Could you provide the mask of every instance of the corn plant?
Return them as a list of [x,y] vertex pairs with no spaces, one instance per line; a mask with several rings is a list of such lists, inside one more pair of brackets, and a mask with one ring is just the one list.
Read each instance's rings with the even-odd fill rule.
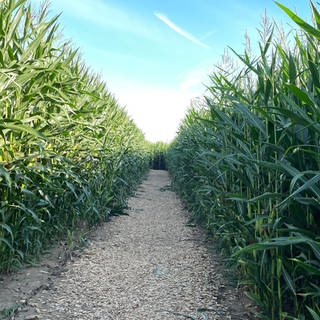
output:
[[260,33],[259,54],[255,55],[247,48],[243,54],[234,53],[239,61],[218,69],[210,75],[211,83],[204,99],[203,108],[191,108],[179,130],[179,134],[168,150],[167,163],[176,189],[194,214],[194,218],[205,222],[223,253],[232,256],[243,284],[250,288],[250,296],[260,308],[262,317],[269,319],[319,319],[320,315],[320,204],[320,188],[319,133],[320,113],[319,109],[320,75],[319,43],[320,37],[320,14],[311,2],[314,25],[310,25],[284,6],[277,4],[302,28],[284,37],[278,25],[266,23]]

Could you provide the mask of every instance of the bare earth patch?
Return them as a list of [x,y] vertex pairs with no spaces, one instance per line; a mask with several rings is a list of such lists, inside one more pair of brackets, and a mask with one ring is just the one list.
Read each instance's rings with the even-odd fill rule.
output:
[[[212,254],[205,245],[205,237],[201,229],[188,227],[188,214],[184,211],[178,198],[168,187],[170,182],[167,172],[151,170],[147,179],[140,187],[136,195],[129,200],[128,216],[113,217],[110,222],[104,224],[97,229],[89,244],[78,258],[68,261],[61,273],[53,274],[54,265],[48,266],[43,270],[47,276],[40,281],[33,293],[23,297],[16,292],[15,299],[22,300],[22,308],[10,319],[44,319],[48,320],[61,319],[76,319],[80,320],[99,319],[121,320],[130,319],[209,319],[251,319],[243,304],[240,294],[236,289],[226,285],[226,280],[221,273],[220,259]],[[14,282],[7,279],[0,284],[5,289]],[[23,278],[16,282],[16,289],[23,285]],[[0,292],[0,304],[3,297]],[[43,269],[43,263],[38,270]]]

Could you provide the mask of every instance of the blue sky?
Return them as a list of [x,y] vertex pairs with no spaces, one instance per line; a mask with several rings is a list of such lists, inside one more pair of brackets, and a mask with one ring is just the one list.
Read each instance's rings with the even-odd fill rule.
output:
[[[269,17],[273,17],[278,23],[282,22],[286,25],[289,21],[272,0],[134,0],[50,0],[50,11],[52,15],[62,13],[59,21],[64,39],[71,39],[75,47],[79,47],[86,64],[94,71],[100,73],[107,84],[110,91],[114,93],[120,104],[126,107],[127,112],[144,132],[149,141],[168,141],[173,139],[179,125],[192,98],[203,94],[205,88],[203,84],[208,82],[208,74],[220,60],[225,48],[229,46],[241,52],[243,48],[245,31],[249,34],[253,46],[257,39],[257,28],[266,9]],[[310,18],[309,1],[305,0],[280,0],[281,3],[296,11],[304,18]],[[37,4],[40,0],[31,0]]]

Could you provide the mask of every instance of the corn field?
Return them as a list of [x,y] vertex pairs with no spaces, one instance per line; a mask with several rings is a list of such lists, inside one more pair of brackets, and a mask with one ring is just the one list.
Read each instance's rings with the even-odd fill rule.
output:
[[60,39],[57,17],[49,20],[45,4],[36,13],[26,0],[6,0],[0,2],[0,174],[0,272],[9,271],[39,254],[56,239],[81,224],[92,225],[107,218],[111,213],[118,213],[126,206],[126,199],[149,168],[150,156],[150,147],[146,142],[143,134],[120,106],[97,75],[92,74],[84,64],[76,50],[68,43]]
[[277,25],[266,21],[260,33],[259,54],[254,54],[248,45],[243,54],[236,53],[237,63],[226,58],[223,65],[210,75],[211,82],[200,106],[195,106],[188,111],[175,140],[169,147],[163,143],[151,144],[145,141],[144,135],[110,93],[99,76],[89,71],[72,45],[59,37],[58,17],[48,18],[46,5],[34,12],[27,0],[5,0],[0,2],[0,144],[0,272],[7,272],[38,256],[54,241],[81,225],[91,226],[126,208],[126,201],[149,168],[164,169],[168,166],[176,190],[193,213],[195,219],[204,222],[223,253],[231,257],[241,282],[260,309],[262,319],[320,320],[320,149],[319,145],[320,129],[320,14],[311,2],[314,25],[309,24],[284,6],[277,4],[300,28],[286,36]]
[[166,164],[165,157],[166,159],[166,152],[168,148],[168,144],[161,142],[155,142],[157,143],[153,143],[150,147],[151,157],[151,161],[150,166],[152,169],[159,170],[165,170],[167,169]]
[[276,24],[265,21],[264,26],[260,31],[259,54],[254,54],[248,45],[243,54],[235,53],[237,62],[226,58],[223,65],[210,75],[210,84],[200,107],[195,105],[189,110],[167,155],[168,166],[175,188],[184,200],[187,207],[192,210],[195,218],[205,223],[223,253],[232,257],[243,285],[250,291],[250,296],[259,307],[263,319],[320,319],[320,149],[319,145],[320,129],[320,55],[319,51],[320,31],[320,14],[311,2],[314,25],[307,23],[283,5],[277,4],[300,28],[286,36]]

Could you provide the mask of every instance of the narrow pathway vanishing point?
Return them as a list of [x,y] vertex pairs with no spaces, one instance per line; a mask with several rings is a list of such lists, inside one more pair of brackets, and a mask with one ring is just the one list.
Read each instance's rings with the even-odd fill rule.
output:
[[69,261],[64,272],[54,278],[53,285],[45,290],[40,290],[30,299],[25,307],[15,315],[13,319],[42,319],[47,320],[64,319],[73,320],[106,319],[110,320],[161,319],[243,319],[251,319],[240,301],[239,294],[236,289],[228,286],[221,272],[221,265],[205,245],[205,237],[199,229],[188,227],[188,217],[176,195],[169,188],[170,182],[167,172],[151,170],[147,179],[139,188],[135,196],[129,199],[128,215],[116,217],[99,227],[90,243],[79,257],[73,261]]

